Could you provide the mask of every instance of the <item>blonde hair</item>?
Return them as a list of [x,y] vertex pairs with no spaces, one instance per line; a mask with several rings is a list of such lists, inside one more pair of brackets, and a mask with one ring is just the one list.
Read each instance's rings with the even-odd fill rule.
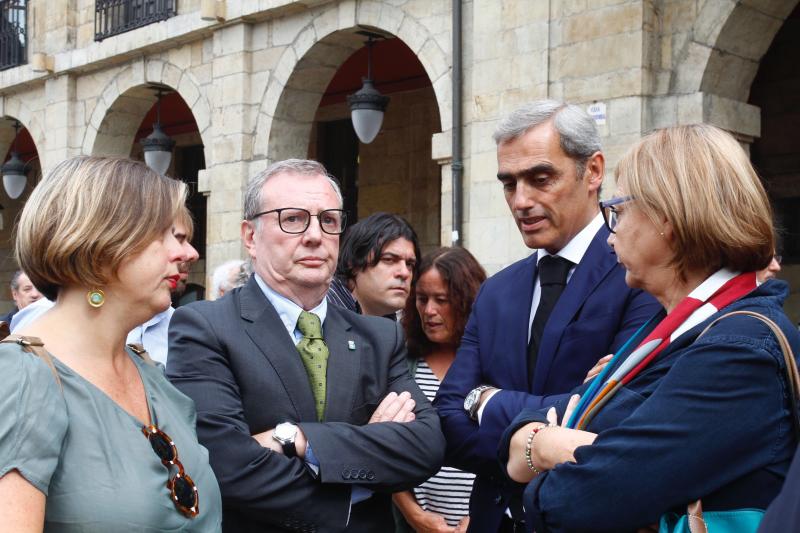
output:
[[142,163],[123,158],[109,157],[81,156],[63,161],[50,171],[34,189],[23,210],[17,227],[15,251],[17,260],[38,290],[51,300],[56,299],[59,289],[64,286],[102,287],[116,276],[119,265],[125,258],[136,254],[169,229],[178,215],[185,211],[186,186],[181,182],[158,174]]
[[658,130],[646,136],[623,156],[616,169],[617,180],[653,223],[660,227],[665,219],[671,224],[674,236],[672,264],[683,279],[690,272],[712,272],[723,267],[736,271],[748,272],[762,269],[769,264],[775,249],[771,207],[766,193],[744,150],[730,134],[710,125],[696,124]]

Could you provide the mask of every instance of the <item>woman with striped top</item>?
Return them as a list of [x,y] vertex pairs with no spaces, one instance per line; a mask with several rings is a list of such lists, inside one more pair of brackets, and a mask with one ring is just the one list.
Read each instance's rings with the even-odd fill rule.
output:
[[[471,254],[463,248],[440,248],[424,256],[420,265],[419,276],[413,285],[403,315],[402,322],[407,338],[411,372],[421,389],[432,401],[453,360],[479,287],[486,277],[485,271]],[[398,519],[398,532],[412,529],[418,532],[465,532],[469,521],[469,499],[475,475],[445,466],[438,473],[411,491],[396,493],[393,498],[405,521]]]

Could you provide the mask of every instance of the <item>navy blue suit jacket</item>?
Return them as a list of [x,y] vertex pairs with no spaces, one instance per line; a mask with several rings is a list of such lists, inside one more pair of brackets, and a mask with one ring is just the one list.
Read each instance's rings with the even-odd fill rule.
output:
[[782,533],[800,530],[800,448],[798,448],[781,491],[777,497],[769,506],[757,533]]
[[[765,509],[780,489],[796,447],[792,426],[784,359],[774,333],[763,323],[752,317],[736,316],[723,319],[698,340],[697,336],[711,321],[728,312],[743,309],[759,312],[774,320],[785,333],[795,354],[800,353],[800,335],[780,308],[789,289],[784,281],[770,281],[678,337],[643,371],[618,392],[595,416],[586,429],[599,435],[593,444],[575,449],[576,463],[563,463],[531,480],[523,494],[527,529],[538,533],[587,531],[617,533],[632,531],[656,522],[667,511],[685,515],[687,504],[702,497],[704,512],[748,508]],[[515,430],[531,421],[544,421],[544,411],[525,410],[508,428],[500,448],[501,465],[507,462],[509,441]],[[562,400],[556,406],[560,419],[567,402]]]
[[[447,464],[478,474],[470,503],[470,531],[496,531],[512,492],[498,466],[497,451],[502,433],[520,411],[527,407],[536,409],[550,405],[584,380],[588,370],[602,357],[616,350],[648,319],[662,308],[653,298],[639,290],[630,289],[624,282],[624,272],[607,243],[608,231],[604,226],[598,231],[559,299],[545,327],[532,384],[529,384],[527,354],[530,312],[536,272],[536,254],[511,265],[486,281],[479,292],[454,362],[445,377],[434,404],[438,410],[447,442]],[[494,395],[483,412],[480,426],[468,417],[463,408],[464,397],[474,388],[483,384],[488,384],[503,390]]]

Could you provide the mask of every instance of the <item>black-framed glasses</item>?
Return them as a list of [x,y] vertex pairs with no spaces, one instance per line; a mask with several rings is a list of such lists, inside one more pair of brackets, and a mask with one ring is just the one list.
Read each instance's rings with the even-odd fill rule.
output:
[[312,216],[317,217],[322,231],[328,234],[337,235],[343,233],[346,223],[346,212],[341,209],[328,209],[312,215],[307,209],[289,207],[270,210],[258,213],[252,216],[251,221],[263,215],[274,213],[278,214],[279,227],[283,232],[291,234],[299,234],[303,233],[308,229]]
[[618,221],[618,211],[616,206],[625,203],[634,199],[632,196],[620,197],[612,198],[608,200],[599,202],[599,206],[606,226],[611,233],[615,233],[615,228]]
[[178,451],[172,439],[164,432],[154,425],[148,425],[141,428],[142,433],[147,437],[152,448],[163,464],[168,468],[175,466],[178,471],[168,479],[167,486],[170,491],[170,497],[177,509],[187,517],[192,518],[199,514],[199,497],[197,487],[189,475],[185,473],[184,467],[178,458]]

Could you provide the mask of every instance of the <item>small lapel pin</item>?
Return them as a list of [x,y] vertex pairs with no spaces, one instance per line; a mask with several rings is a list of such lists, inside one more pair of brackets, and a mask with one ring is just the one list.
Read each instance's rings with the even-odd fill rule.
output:
[[348,340],[348,346],[349,350],[354,351],[356,348],[355,342],[352,340]]

